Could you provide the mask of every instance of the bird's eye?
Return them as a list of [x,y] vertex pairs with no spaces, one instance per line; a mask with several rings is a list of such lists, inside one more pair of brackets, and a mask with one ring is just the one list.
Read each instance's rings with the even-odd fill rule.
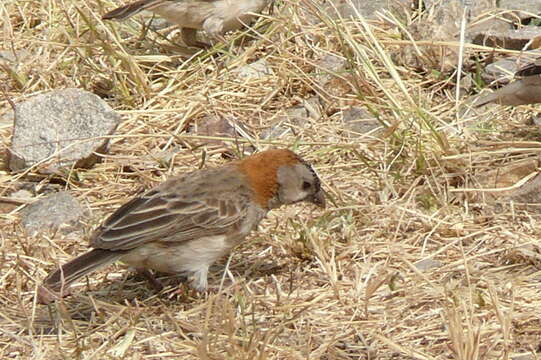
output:
[[309,182],[305,181],[304,181],[302,185],[303,190],[306,190],[310,189],[311,185]]

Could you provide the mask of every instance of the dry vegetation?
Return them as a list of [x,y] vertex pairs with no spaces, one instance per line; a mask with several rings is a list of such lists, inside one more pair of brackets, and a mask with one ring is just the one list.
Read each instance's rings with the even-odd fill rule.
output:
[[[25,234],[19,222],[22,204],[3,204],[0,220],[0,358],[57,359],[391,359],[508,359],[517,354],[537,352],[541,338],[538,238],[541,231],[538,212],[514,206],[492,206],[462,190],[477,188],[476,175],[538,154],[536,127],[523,125],[533,108],[510,109],[496,106],[488,119],[478,114],[458,117],[452,77],[432,72],[422,74],[397,65],[394,56],[409,42],[392,23],[399,23],[387,13],[387,21],[338,23],[319,13],[324,21],[312,26],[295,1],[281,2],[273,14],[258,21],[249,40],[236,33],[228,37],[229,42],[185,60],[174,41],[175,31],[143,29],[138,19],[120,23],[103,23],[99,16],[119,3],[111,0],[3,0],[0,4],[3,47],[27,51],[29,57],[0,73],[2,113],[9,109],[8,97],[15,102],[51,89],[78,87],[97,93],[124,116],[112,140],[111,151],[93,169],[74,169],[64,176],[42,177],[33,170],[23,174],[10,173],[1,159],[0,195],[5,197],[31,179],[40,197],[53,189],[66,188],[89,208],[88,230],[139,190],[152,186],[173,173],[224,163],[223,144],[238,156],[249,144],[259,150],[278,145],[294,149],[314,163],[335,203],[323,211],[301,206],[276,210],[230,258],[217,265],[208,280],[216,290],[203,296],[179,288],[179,277],[166,277],[167,289],[159,294],[118,264],[97,273],[75,287],[73,296],[50,306],[37,305],[33,294],[41,278],[57,264],[87,249],[83,233],[43,233],[33,238]],[[322,118],[291,125],[292,131],[280,138],[265,142],[259,135],[274,124],[280,111],[314,95],[323,98]],[[213,114],[229,116],[248,129],[251,136],[209,143],[209,137],[186,134],[186,129],[198,120]],[[346,131],[337,113],[350,105],[365,105],[382,122],[380,133],[356,134]],[[350,70],[337,74],[331,85],[322,89],[315,80],[321,54],[336,54],[348,60]],[[242,80],[232,70],[265,58],[274,74],[258,79]],[[440,262],[441,266],[421,271],[414,263],[429,259]],[[12,127],[2,124],[1,136],[8,147]],[[484,48],[468,48],[468,54],[483,54]],[[163,160],[167,151],[176,151],[175,156]],[[402,23],[417,21],[404,16]],[[241,46],[231,44],[236,37]]]

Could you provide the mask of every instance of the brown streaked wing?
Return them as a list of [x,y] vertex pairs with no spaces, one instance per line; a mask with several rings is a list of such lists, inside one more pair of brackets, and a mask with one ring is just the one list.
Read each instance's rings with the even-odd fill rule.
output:
[[[190,201],[167,194],[167,196],[160,196],[155,193],[147,193],[152,197],[144,196],[136,198],[127,203],[110,216],[91,238],[91,246],[95,248],[114,250],[130,250],[143,244],[157,240],[171,242],[181,242],[198,237],[218,235],[228,233],[235,224],[243,220],[247,214],[246,202],[232,199],[216,201],[210,198]],[[225,207],[228,211],[219,211]]]
[[537,59],[537,60],[531,63],[526,65],[518,70],[515,74],[515,76],[520,77],[532,76],[541,74],[541,60]]
[[115,9],[103,15],[102,18],[104,20],[108,20],[115,19],[122,20],[132,16],[150,7],[154,7],[158,4],[162,2],[162,0],[140,0],[133,3],[128,4]]

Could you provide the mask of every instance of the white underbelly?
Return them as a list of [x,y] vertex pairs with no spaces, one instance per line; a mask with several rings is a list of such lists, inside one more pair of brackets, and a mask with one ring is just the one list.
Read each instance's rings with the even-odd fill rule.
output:
[[201,269],[209,266],[231,249],[231,247],[226,241],[226,236],[214,236],[188,241],[178,244],[171,242],[149,243],[133,250],[121,258],[121,260],[131,266],[149,269],[165,273],[176,273],[195,272]]
[[[244,25],[249,23],[255,15],[252,13],[259,13],[266,6],[267,0],[261,0],[243,1],[235,0],[226,0],[206,2],[197,0],[177,2],[168,1],[157,7],[151,10],[172,23],[178,24],[183,27],[198,29],[203,29],[205,20],[209,20],[206,26],[217,29],[221,28],[221,32],[225,32],[238,29]],[[215,24],[210,26],[208,23]]]

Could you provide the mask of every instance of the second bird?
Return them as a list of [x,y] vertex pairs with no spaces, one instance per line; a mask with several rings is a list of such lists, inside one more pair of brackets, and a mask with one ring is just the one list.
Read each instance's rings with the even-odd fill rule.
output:
[[474,104],[475,107],[479,107],[489,103],[494,103],[506,106],[513,106],[530,104],[541,103],[541,60],[539,59],[519,69],[515,74],[516,80],[505,86],[487,95],[477,98]]
[[152,12],[181,27],[183,41],[189,46],[204,47],[209,45],[196,40],[196,30],[205,30],[212,38],[221,39],[225,32],[238,29],[251,22],[254,17],[266,7],[270,0],[139,0],[106,13],[103,17],[104,20],[114,19],[123,20],[144,10]]

